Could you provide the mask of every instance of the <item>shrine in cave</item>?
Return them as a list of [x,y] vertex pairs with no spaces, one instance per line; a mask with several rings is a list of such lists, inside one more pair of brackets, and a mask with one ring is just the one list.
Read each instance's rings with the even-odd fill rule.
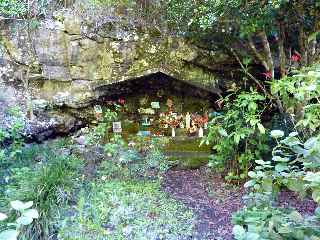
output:
[[209,115],[215,111],[214,102],[218,98],[217,94],[201,87],[190,84],[190,83],[175,79],[162,73],[158,73],[137,79],[120,82],[108,86],[100,90],[105,93],[96,107],[96,111],[102,111],[103,107],[117,106],[119,121],[113,123],[113,132],[120,133],[125,136],[132,135],[148,136],[193,137],[195,138],[203,136],[206,130],[209,119]]

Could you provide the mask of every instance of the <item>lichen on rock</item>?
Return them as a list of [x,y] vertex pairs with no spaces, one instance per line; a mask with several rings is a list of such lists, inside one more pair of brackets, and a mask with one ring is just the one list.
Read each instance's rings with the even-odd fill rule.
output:
[[[101,23],[98,16],[86,17],[70,11],[55,12],[53,19],[46,19],[42,20],[39,27],[33,30],[34,42],[34,54],[41,67],[40,73],[42,77],[43,84],[35,92],[40,93],[34,98],[41,98],[57,106],[63,105],[75,108],[80,108],[89,104],[102,94],[96,88],[106,85],[137,78],[158,72],[160,72],[195,85],[214,89],[218,83],[216,75],[207,68],[200,66],[209,62],[202,59],[212,59],[212,54],[205,53],[181,37],[174,37],[163,32],[160,28],[155,26],[143,27],[134,24],[130,21],[123,18],[113,17],[105,18]],[[3,34],[2,41],[8,50],[10,56],[4,56],[7,63],[12,58],[17,61],[21,61],[21,54],[26,51],[27,44],[23,45],[17,39],[22,37],[26,41],[27,37],[25,31],[15,32],[10,30]],[[201,65],[196,63],[201,55]],[[11,25],[22,27],[18,24],[13,22]],[[221,56],[222,61],[226,59]]]

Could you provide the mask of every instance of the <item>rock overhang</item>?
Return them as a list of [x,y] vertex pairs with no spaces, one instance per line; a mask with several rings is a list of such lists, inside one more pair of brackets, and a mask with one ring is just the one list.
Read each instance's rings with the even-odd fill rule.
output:
[[[86,24],[82,18],[70,12],[65,16],[53,19],[46,19],[41,22],[40,27],[32,32],[35,50],[34,55],[39,64],[39,72],[32,72],[30,76],[37,76],[36,82],[40,83],[34,93],[35,99],[45,99],[54,106],[65,106],[73,108],[81,108],[89,105],[104,93],[99,90],[104,86],[145,77],[152,74],[162,73],[168,76],[207,90],[220,95],[219,85],[220,80],[216,73],[203,65],[203,59],[207,58],[206,62],[214,62],[217,54],[208,53],[196,47],[183,38],[168,35],[159,30],[157,34],[153,34],[153,30],[123,25],[123,21],[106,22],[113,28],[105,28],[103,24],[99,29],[89,29],[96,24]],[[27,58],[22,56],[29,44],[23,44],[28,38],[24,36],[23,31],[12,32],[13,27],[8,26],[8,31],[2,35],[9,54],[5,57],[8,62],[13,61],[24,64]],[[85,25],[88,30],[83,31],[81,24]],[[226,62],[225,57],[219,60]],[[15,26],[18,30],[22,25]]]

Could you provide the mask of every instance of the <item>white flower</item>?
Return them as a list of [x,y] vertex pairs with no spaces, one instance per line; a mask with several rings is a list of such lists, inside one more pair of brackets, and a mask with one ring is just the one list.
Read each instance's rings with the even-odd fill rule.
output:
[[104,182],[107,178],[106,176],[102,176],[101,178]]

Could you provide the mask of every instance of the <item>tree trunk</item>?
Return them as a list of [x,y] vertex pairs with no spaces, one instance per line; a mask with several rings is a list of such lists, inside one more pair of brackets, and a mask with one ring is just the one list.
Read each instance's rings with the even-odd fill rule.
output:
[[307,65],[308,63],[308,54],[306,48],[306,38],[304,30],[302,25],[301,27],[300,25],[299,30],[299,43],[301,58],[302,61],[301,61],[303,65]]
[[279,53],[280,71],[280,76],[281,78],[285,76],[286,74],[286,57],[284,44],[285,42],[285,29],[282,22],[281,24],[280,22],[279,27],[279,39],[278,43],[279,49]]
[[248,39],[248,43],[251,50],[254,55],[254,56],[264,67],[266,71],[270,71],[268,64],[265,60],[265,58],[260,54],[256,48],[256,47],[252,38],[253,37],[249,37]]
[[268,71],[270,71],[272,76],[272,79],[274,79],[274,64],[271,51],[269,42],[265,31],[261,31],[257,33],[260,38],[261,38],[265,55],[267,64],[268,64]]

